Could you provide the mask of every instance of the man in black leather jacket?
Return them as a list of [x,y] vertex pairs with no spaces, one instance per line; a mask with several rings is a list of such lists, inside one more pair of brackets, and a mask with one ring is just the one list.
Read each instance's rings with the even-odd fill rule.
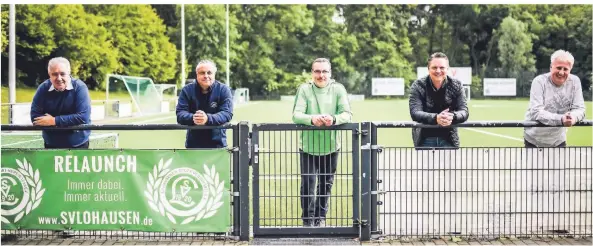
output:
[[447,127],[453,124],[462,123],[468,120],[469,114],[465,97],[463,91],[462,82],[447,75],[449,64],[447,56],[439,51],[431,55],[428,61],[429,76],[420,78],[413,83],[410,89],[409,107],[411,118],[415,121],[423,124],[438,125],[443,126],[438,128],[412,128],[413,145],[418,148],[429,147],[458,148],[460,144],[457,128]]

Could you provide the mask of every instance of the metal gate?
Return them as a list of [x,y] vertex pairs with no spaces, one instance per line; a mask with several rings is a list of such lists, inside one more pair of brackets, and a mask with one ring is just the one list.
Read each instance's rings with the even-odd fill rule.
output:
[[[360,204],[359,171],[360,159],[359,124],[347,124],[329,127],[317,127],[289,124],[253,124],[252,132],[253,200],[253,229],[254,237],[263,236],[290,235],[359,236],[360,217],[359,208]],[[315,208],[311,214],[303,214],[302,204],[308,204],[307,208]],[[309,148],[312,146],[324,146],[317,149]],[[330,200],[325,204],[325,198]],[[325,207],[327,212],[323,217]],[[324,193],[330,189],[330,193]]]

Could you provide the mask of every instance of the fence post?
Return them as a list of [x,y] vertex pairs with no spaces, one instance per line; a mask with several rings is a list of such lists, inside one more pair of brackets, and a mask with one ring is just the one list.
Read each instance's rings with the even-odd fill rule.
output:
[[371,237],[371,226],[368,224],[373,224],[374,222],[371,217],[371,177],[370,173],[371,171],[371,157],[370,159],[371,151],[371,135],[369,131],[370,122],[363,122],[361,125],[361,131],[362,135],[361,142],[361,210],[361,218],[360,241],[369,241]]
[[232,180],[233,188],[232,192],[233,200],[233,229],[232,236],[239,236],[240,232],[240,227],[241,223],[240,218],[240,210],[241,206],[240,193],[240,157],[241,146],[240,145],[240,123],[232,127],[233,133],[233,154],[232,173],[233,175]]
[[377,197],[378,193],[377,182],[378,174],[377,167],[378,169],[377,158],[379,149],[377,143],[377,127],[374,123],[370,123],[370,139],[371,143],[370,164],[371,169],[370,173],[371,183],[370,182],[371,188],[371,204],[370,208],[371,212],[371,233],[375,233],[379,230],[377,228],[378,226],[378,221],[377,214],[378,216],[377,208],[378,204]]
[[252,152],[251,156],[252,174],[253,177],[252,182],[252,192],[253,197],[252,201],[253,213],[253,230],[254,238],[259,232],[260,217],[259,192],[259,162],[258,164],[259,152],[258,148],[259,140],[259,124],[252,124],[251,144],[250,148]]
[[248,241],[250,232],[249,231],[249,227],[250,223],[249,218],[249,168],[250,164],[249,151],[250,151],[249,146],[249,127],[248,122],[242,120],[239,124],[239,133],[240,151],[239,176],[240,212],[240,227],[239,240],[244,241]]

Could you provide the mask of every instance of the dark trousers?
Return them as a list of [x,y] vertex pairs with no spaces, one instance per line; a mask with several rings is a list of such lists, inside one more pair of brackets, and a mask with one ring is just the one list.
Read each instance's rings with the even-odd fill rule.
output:
[[318,225],[321,220],[324,220],[328,211],[328,206],[332,188],[334,181],[334,177],[337,167],[337,161],[338,153],[336,152],[326,155],[318,156],[305,153],[301,151],[300,155],[301,161],[301,187],[300,191],[301,195],[302,218],[305,226]]
[[[76,147],[70,147],[67,149],[88,149],[89,147],[89,141],[86,142]],[[62,147],[57,147],[50,145],[49,145],[46,143],[44,143],[45,148],[48,149],[65,149]]]
[[448,141],[450,140],[440,137],[428,137],[424,139],[419,147],[438,148],[451,148],[455,147]]
[[[537,146],[531,143],[524,139],[524,142],[525,148],[538,148]],[[561,143],[557,146],[555,147],[566,147],[566,141],[565,141]]]

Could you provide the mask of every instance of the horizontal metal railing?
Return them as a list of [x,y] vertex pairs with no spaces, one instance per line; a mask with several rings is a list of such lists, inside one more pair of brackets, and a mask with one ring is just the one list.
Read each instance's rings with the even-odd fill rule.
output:
[[[424,124],[411,121],[375,121],[371,123],[376,127],[383,128],[450,128],[468,128],[472,127],[485,128],[506,128],[529,127],[563,127],[560,125],[547,125],[540,123],[536,121],[469,121],[462,123],[449,125],[444,127],[439,125]],[[593,126],[593,120],[582,120],[584,121],[577,122],[574,126]]]
[[219,125],[221,126],[198,125],[186,126],[188,125],[170,124],[84,124],[80,125],[63,127],[49,126],[21,125],[10,125],[4,124],[0,126],[2,131],[29,131],[50,130],[54,131],[67,130],[184,130],[191,129],[189,130],[210,129],[231,129],[237,125],[235,124],[229,124]]

